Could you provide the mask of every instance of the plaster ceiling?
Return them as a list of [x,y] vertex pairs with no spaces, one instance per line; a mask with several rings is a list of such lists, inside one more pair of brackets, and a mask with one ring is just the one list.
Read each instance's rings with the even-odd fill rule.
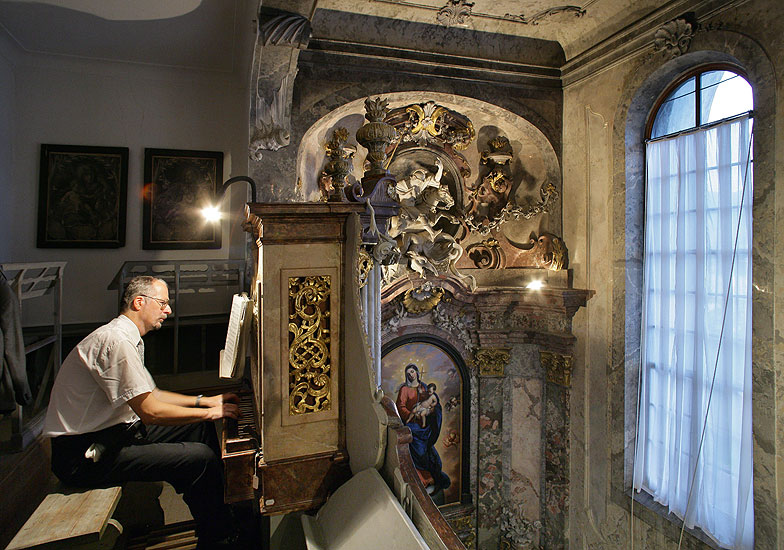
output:
[[633,22],[671,2],[660,0],[455,0],[318,0],[318,8],[352,12],[438,25],[446,25],[479,31],[534,38],[559,42],[569,59],[614,34]]
[[[238,45],[246,43],[248,33],[254,32],[258,0],[119,0],[0,0],[0,25],[23,50],[30,52],[193,68],[216,71],[229,71],[237,65]],[[263,5],[297,12],[312,18],[317,9],[322,9],[473,30],[556,41],[561,45],[568,60],[659,8],[672,3],[659,0],[575,0],[573,5],[564,4],[565,0],[390,0],[264,0]]]

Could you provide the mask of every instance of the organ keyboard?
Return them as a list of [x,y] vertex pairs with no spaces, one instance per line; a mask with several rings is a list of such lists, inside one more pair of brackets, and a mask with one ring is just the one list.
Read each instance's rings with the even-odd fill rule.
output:
[[238,392],[240,399],[240,419],[236,420],[228,418],[223,420],[220,432],[220,441],[226,479],[224,490],[225,501],[231,503],[252,499],[254,495],[253,486],[254,465],[260,448],[260,439],[253,402],[253,393],[248,390]]

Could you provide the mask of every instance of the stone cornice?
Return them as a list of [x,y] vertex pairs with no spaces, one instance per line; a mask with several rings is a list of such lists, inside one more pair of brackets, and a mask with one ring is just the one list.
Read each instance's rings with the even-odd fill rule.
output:
[[561,69],[564,90],[584,79],[598,75],[638,55],[654,48],[654,33],[665,24],[688,13],[693,13],[698,24],[708,20],[728,10],[744,4],[750,0],[710,0],[706,2],[698,0],[675,0],[630,25],[566,62]]
[[356,68],[389,74],[395,72],[434,78],[465,79],[507,85],[534,85],[544,87],[560,88],[561,84],[560,72],[558,68],[530,64],[489,60],[449,54],[434,53],[396,47],[373,45],[321,38],[312,38],[308,49],[301,53],[299,59],[300,66],[312,65],[316,67],[330,66],[332,72],[341,67]]

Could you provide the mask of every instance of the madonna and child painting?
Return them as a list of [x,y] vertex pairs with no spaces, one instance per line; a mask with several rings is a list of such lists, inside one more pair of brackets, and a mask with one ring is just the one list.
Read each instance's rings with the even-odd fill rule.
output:
[[410,446],[410,453],[420,478],[437,505],[460,502],[461,490],[462,445],[462,379],[457,364],[441,347],[428,342],[414,341],[393,347],[382,357],[382,387],[386,395],[395,400],[399,415],[406,426],[410,428],[413,440]]

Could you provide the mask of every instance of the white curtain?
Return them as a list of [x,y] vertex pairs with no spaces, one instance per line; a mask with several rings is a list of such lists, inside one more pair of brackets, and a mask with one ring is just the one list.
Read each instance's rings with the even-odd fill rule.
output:
[[[747,116],[710,128],[647,144],[647,171],[641,387],[634,475],[634,490],[645,490],[692,528],[696,525],[722,546],[735,549],[753,549],[752,422],[751,414],[752,262],[752,170],[749,161],[752,120]],[[699,453],[704,424],[705,436]]]

